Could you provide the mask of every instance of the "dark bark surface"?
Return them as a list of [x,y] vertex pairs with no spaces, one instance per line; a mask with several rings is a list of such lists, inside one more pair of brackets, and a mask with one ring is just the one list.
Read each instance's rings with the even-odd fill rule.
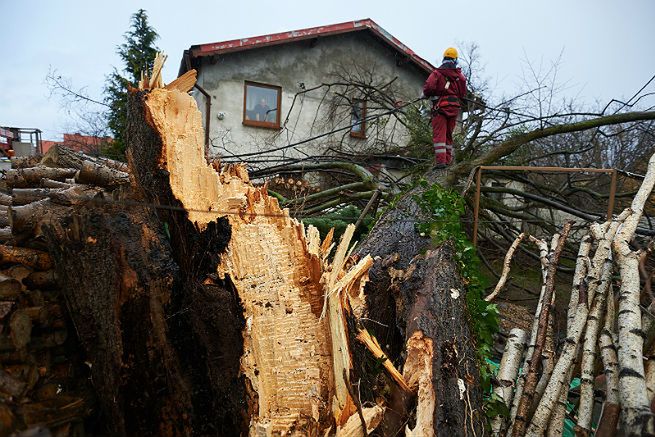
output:
[[158,229],[152,227],[153,219],[147,211],[133,211],[129,213],[108,208],[86,208],[44,228],[66,301],[80,340],[92,365],[91,371],[94,385],[110,432],[114,435],[191,435],[192,409],[190,387],[186,381],[169,336],[166,310],[180,277],[178,268],[172,261],[170,248]]
[[[466,288],[459,274],[452,245],[446,244],[428,253],[432,245],[430,238],[421,236],[415,227],[427,218],[415,199],[424,190],[419,185],[399,199],[381,217],[357,251],[361,256],[370,253],[375,259],[365,290],[368,308],[368,320],[363,321],[367,329],[374,333],[394,364],[401,369],[404,362],[406,340],[415,330],[422,330],[425,335],[433,340],[434,349],[433,372],[433,384],[437,397],[434,426],[438,435],[481,435],[483,424],[481,412],[482,394],[479,388],[479,375],[475,342],[469,327],[469,319],[466,307]],[[395,435],[399,425],[407,421],[406,413],[399,415],[389,414],[385,416],[384,435]],[[392,403],[396,411],[411,410],[411,400],[403,399],[401,393],[394,393]],[[439,172],[432,172],[426,176],[429,182],[437,182],[444,176]],[[461,400],[458,379],[464,381],[467,391]],[[460,290],[459,299],[451,298],[451,289]]]
[[179,267],[183,285],[179,295],[174,298],[174,306],[182,311],[170,319],[172,339],[180,352],[183,366],[193,383],[193,404],[197,413],[194,431],[197,435],[246,435],[250,414],[247,407],[245,382],[239,373],[243,345],[242,332],[245,324],[239,298],[230,283],[225,283],[216,277],[216,265],[230,238],[230,228],[226,218],[211,223],[202,231],[190,221],[180,202],[172,195],[167,170],[159,166],[163,145],[157,133],[147,122],[143,100],[147,94],[140,92],[130,95],[130,114],[127,133],[128,161],[135,189],[142,201],[152,205],[160,221],[168,230],[173,250],[173,258]]
[[67,213],[54,218],[43,228],[48,248],[54,259],[57,277],[65,295],[68,309],[89,362],[104,421],[109,435],[218,436],[247,435],[249,413],[246,403],[246,387],[239,374],[244,322],[240,303],[231,284],[220,281],[215,274],[216,265],[230,238],[230,229],[226,219],[210,223],[202,231],[188,220],[186,213],[171,192],[166,171],[159,168],[158,159],[162,149],[161,139],[146,122],[142,93],[131,95],[128,130],[131,188],[114,192],[113,198],[93,199],[66,206]]
[[[437,404],[434,420],[435,430],[444,435],[483,435],[483,419],[481,414],[482,394],[479,383],[479,374],[474,337],[469,327],[469,320],[466,302],[466,289],[457,267],[453,245],[448,242],[435,250],[427,252],[425,258],[416,262],[416,269],[403,285],[400,296],[403,309],[402,318],[407,322],[406,339],[414,332],[422,331],[426,337],[433,340],[434,358],[432,364],[433,386],[436,394]],[[466,392],[460,392],[460,384],[464,384]]]

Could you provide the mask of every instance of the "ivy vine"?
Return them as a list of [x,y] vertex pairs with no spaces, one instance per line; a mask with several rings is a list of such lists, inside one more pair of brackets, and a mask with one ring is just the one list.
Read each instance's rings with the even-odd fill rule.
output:
[[488,416],[492,417],[503,412],[497,410],[499,406],[496,397],[492,395],[491,384],[493,370],[489,362],[493,352],[494,335],[499,329],[499,314],[497,306],[484,300],[485,290],[485,280],[480,273],[480,262],[477,256],[475,248],[469,240],[462,226],[461,218],[465,212],[465,201],[460,195],[437,184],[429,184],[426,180],[422,180],[418,183],[424,188],[421,193],[415,195],[414,199],[420,207],[430,217],[425,221],[417,224],[417,231],[423,236],[431,238],[435,245],[439,245],[450,239],[454,244],[456,261],[461,275],[467,288],[466,299],[469,316],[469,324],[474,335],[480,370],[480,378],[483,391],[485,395],[485,410]]

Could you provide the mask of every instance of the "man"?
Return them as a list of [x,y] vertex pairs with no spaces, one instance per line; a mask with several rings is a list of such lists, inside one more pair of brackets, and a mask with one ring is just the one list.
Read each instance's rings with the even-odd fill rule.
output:
[[435,156],[435,167],[443,168],[452,163],[453,159],[452,133],[455,127],[461,104],[467,93],[466,84],[466,79],[462,74],[461,69],[457,67],[458,53],[456,49],[451,47],[445,50],[442,65],[431,73],[424,85],[423,90],[424,97],[433,97],[432,117],[433,140]]
[[265,98],[261,98],[258,104],[254,107],[253,111],[255,115],[257,121],[269,121],[269,113],[271,112],[270,108],[267,104]]

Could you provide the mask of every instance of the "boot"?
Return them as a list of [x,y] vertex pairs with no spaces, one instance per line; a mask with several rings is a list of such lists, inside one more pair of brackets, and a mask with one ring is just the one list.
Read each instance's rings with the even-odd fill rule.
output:
[[446,145],[445,143],[434,143],[435,162],[432,168],[444,168],[448,165]]
[[446,161],[447,165],[451,165],[452,164],[454,159],[453,156],[453,148],[452,144],[447,144],[446,147]]

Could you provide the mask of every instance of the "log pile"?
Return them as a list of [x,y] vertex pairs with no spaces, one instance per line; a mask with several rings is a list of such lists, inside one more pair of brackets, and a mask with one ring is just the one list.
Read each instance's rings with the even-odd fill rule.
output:
[[[579,402],[572,417],[576,424],[576,435],[619,436],[655,435],[653,408],[655,404],[655,368],[653,355],[655,336],[653,313],[655,302],[640,281],[640,260],[643,254],[632,245],[638,223],[655,185],[655,154],[649,161],[647,174],[630,207],[604,223],[593,223],[580,243],[568,310],[566,337],[559,349],[546,352],[548,321],[555,297],[553,283],[558,260],[558,251],[566,239],[571,224],[565,225],[561,233],[554,236],[551,244],[522,234],[515,240],[514,248],[524,241],[535,243],[541,251],[544,284],[530,335],[524,330],[513,330],[504,353],[495,392],[511,411],[508,418],[497,418],[493,423],[494,435],[523,436],[562,435],[571,378],[578,375],[581,381]],[[502,291],[512,260],[512,249],[507,255],[502,276],[489,300]],[[594,405],[603,409],[594,420]],[[602,406],[597,400],[602,394]]]
[[[92,432],[95,426],[88,421],[96,409],[96,400],[91,383],[89,366],[68,313],[67,303],[58,283],[54,262],[45,242],[43,228],[49,221],[68,214],[74,206],[87,202],[100,193],[106,192],[127,181],[127,173],[109,165],[109,161],[102,161],[56,146],[41,160],[18,160],[12,169],[6,172],[0,197],[0,394],[0,435],[41,427],[58,436],[78,435],[85,430]],[[85,171],[92,165],[94,170],[101,169],[102,178],[87,178]]]

